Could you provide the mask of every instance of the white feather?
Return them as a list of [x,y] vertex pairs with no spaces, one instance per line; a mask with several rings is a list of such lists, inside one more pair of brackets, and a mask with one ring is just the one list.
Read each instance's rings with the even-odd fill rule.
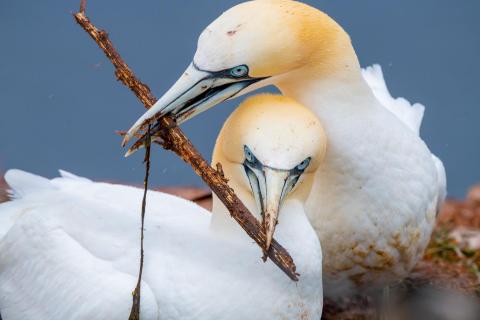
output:
[[11,188],[9,191],[10,195],[14,198],[20,198],[24,196],[29,193],[33,193],[39,191],[52,189],[53,187],[48,179],[24,171],[12,169],[8,171],[5,175],[5,179],[7,183]]
[[[126,186],[95,182],[63,172],[63,177],[49,180],[16,170],[7,172],[7,179],[18,196],[13,201],[0,205],[0,221],[9,220],[8,224],[1,223],[3,236],[0,242],[0,309],[4,320],[117,319],[128,319],[138,270],[141,189]],[[260,249],[239,230],[226,239],[217,237],[210,229],[210,213],[190,202],[165,194],[151,191],[148,195],[145,237],[145,267],[142,288],[141,319],[291,319],[303,314],[305,319],[319,319],[322,304],[321,267],[321,252],[318,240],[305,215],[303,220],[298,218],[299,207],[292,203],[290,216],[288,206],[282,214],[286,220],[279,229],[279,240],[293,232],[299,242],[285,245],[296,261],[301,278],[300,283],[294,283],[270,261],[262,263]],[[293,221],[288,221],[289,216],[294,217]]]
[[412,104],[404,98],[393,98],[390,93],[385,82],[381,66],[377,64],[375,64],[362,70],[362,75],[372,90],[375,96],[383,106],[387,108],[391,112],[414,132],[419,136],[419,131],[423,118],[425,107],[419,103]]
[[[381,65],[375,64],[362,70],[362,74],[364,78],[381,104],[391,112],[406,125],[416,134],[419,136],[419,132],[422,122],[425,110],[425,106],[419,103],[412,104],[406,99],[401,97],[397,98],[393,98],[390,93],[386,84]],[[437,211],[439,210],[446,198],[447,192],[446,188],[447,186],[446,175],[444,166],[441,160],[432,153],[432,157],[437,171],[438,185],[438,200]]]

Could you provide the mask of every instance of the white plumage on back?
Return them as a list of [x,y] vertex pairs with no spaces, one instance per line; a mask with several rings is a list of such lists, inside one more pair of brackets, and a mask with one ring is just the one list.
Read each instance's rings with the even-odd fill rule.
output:
[[421,103],[410,104],[410,102],[404,98],[393,98],[388,89],[384,77],[381,66],[377,64],[375,64],[362,70],[362,74],[367,83],[380,103],[390,111],[414,132],[418,135],[421,125],[425,108]]
[[[1,234],[0,249],[0,309],[4,320],[109,319],[127,319],[131,305],[131,293],[136,284],[139,256],[139,214],[142,190],[126,186],[95,182],[63,172],[61,177],[50,180],[17,170],[10,170],[6,177],[16,196],[12,201],[0,205]],[[193,203],[160,192],[149,192],[145,236],[145,265],[142,289],[142,319],[276,319],[318,319],[322,308],[321,252],[318,240],[306,217],[298,217],[299,204],[294,200],[282,209],[283,223],[276,236],[280,240],[291,239],[285,244],[297,263],[297,269],[302,275],[299,283],[293,282],[270,261],[262,263],[261,252],[257,245],[247,240],[240,227],[230,228],[237,231],[220,240],[209,228],[211,214]],[[292,244],[291,237],[299,241]]]
[[[419,103],[414,103],[413,105],[406,99],[401,97],[397,98],[393,98],[390,93],[386,84],[381,65],[375,64],[362,70],[362,74],[365,80],[372,90],[375,96],[383,106],[391,112],[415,133],[420,137],[420,130],[425,110],[425,106]],[[437,211],[445,199],[447,194],[446,187],[447,185],[445,169],[441,160],[432,153],[432,157],[436,167],[438,176],[438,200]]]
[[51,190],[53,187],[48,179],[41,177],[19,170],[10,170],[6,173],[5,178],[9,185],[10,186],[9,193],[12,198],[21,198],[29,194],[46,190]]
[[[257,189],[252,188],[243,166],[246,145],[254,146],[263,161],[271,164],[274,157],[279,168],[269,167],[272,175],[288,173],[285,179],[266,180],[265,186],[282,192],[282,198],[267,198],[275,209],[267,212],[278,217],[274,235],[294,259],[301,280],[294,282],[271,261],[262,262],[262,250],[231,217],[225,206],[217,204],[211,214],[192,202],[159,192],[148,192],[144,246],[145,256],[142,287],[141,319],[182,319],[186,320],[231,319],[319,319],[322,311],[322,254],[319,240],[305,213],[304,203],[311,186],[307,181],[312,175],[306,175],[289,190],[287,178],[300,179],[307,167],[291,171],[283,168],[295,168],[308,157],[308,172],[314,172],[325,156],[326,140],[322,126],[313,113],[293,100],[278,96],[266,95],[247,100],[227,121],[218,138],[230,147],[225,157],[218,158],[215,163],[221,163],[231,186],[244,186],[238,196],[258,220],[262,217],[261,208],[256,205]],[[94,182],[61,170],[61,177],[50,180],[17,170],[10,170],[5,177],[15,196],[11,202],[0,205],[0,217],[4,222],[0,240],[0,309],[4,320],[127,319],[132,305],[132,290],[136,287],[140,250],[140,212],[143,190],[128,186]],[[297,149],[291,149],[283,139],[287,127],[295,129]],[[271,128],[270,123],[274,114],[282,126]],[[266,144],[254,144],[263,139],[268,139]],[[267,142],[271,139],[277,142],[273,147]],[[277,116],[281,108],[284,116]],[[279,157],[283,153],[288,153],[288,157]]]
[[[321,240],[324,257],[324,280],[325,294],[332,297],[345,294],[345,290],[372,288],[390,283],[406,276],[423,254],[424,249],[428,243],[435,220],[435,216],[444,200],[446,193],[446,175],[442,162],[432,154],[419,135],[424,109],[423,105],[417,104],[411,105],[405,98],[392,98],[385,83],[380,66],[376,65],[362,70],[363,79],[353,85],[334,81],[327,85],[319,79],[317,90],[303,91],[295,97],[310,102],[324,122],[332,146],[329,150],[324,167],[316,173],[317,178],[307,203],[307,212]],[[325,92],[330,93],[334,91],[351,96],[349,101],[331,97],[326,101],[322,96]],[[349,110],[346,117],[342,110]]]

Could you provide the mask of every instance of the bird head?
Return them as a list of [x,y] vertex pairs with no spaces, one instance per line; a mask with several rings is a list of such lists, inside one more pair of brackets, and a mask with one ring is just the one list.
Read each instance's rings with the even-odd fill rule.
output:
[[301,70],[305,71],[315,69],[317,73],[331,72],[336,64],[331,61],[341,59],[344,53],[351,56],[351,46],[349,37],[337,23],[321,11],[300,2],[288,0],[256,0],[240,4],[227,11],[209,25],[199,37],[197,49],[192,62],[178,80],[130,129],[124,139],[124,145],[140,129],[155,119],[168,114],[181,123],[222,102],[271,84],[276,85],[287,80],[296,71]]
[[213,156],[213,164],[220,163],[229,182],[231,187],[239,194],[248,196],[257,206],[256,215],[261,221],[267,236],[266,250],[270,246],[281,207],[283,202],[294,199],[304,202],[309,194],[315,172],[324,158],[326,150],[327,140],[323,129],[319,121],[312,112],[302,105],[287,97],[274,95],[260,95],[248,99],[237,108],[225,123],[217,140]]

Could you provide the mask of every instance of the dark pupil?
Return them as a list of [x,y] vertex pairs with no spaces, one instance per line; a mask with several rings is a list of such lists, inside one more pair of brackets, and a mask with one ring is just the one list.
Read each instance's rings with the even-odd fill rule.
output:
[[306,168],[309,164],[310,159],[308,159],[304,160],[302,163],[301,162],[297,168],[300,170],[302,170],[302,171],[306,169]]
[[246,71],[245,68],[240,66],[241,67],[238,67],[234,69],[233,68],[232,74],[236,76],[241,76],[245,75]]

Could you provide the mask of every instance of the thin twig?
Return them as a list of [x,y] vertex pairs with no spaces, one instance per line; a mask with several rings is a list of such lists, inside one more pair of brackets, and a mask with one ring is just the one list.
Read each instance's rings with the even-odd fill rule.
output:
[[85,14],[86,4],[86,0],[81,0],[80,3],[80,5],[79,12]]
[[[263,249],[266,242],[266,235],[260,224],[239,199],[220,174],[207,163],[171,117],[164,117],[159,120],[164,130],[160,130],[159,134],[162,141],[162,146],[171,150],[189,164],[193,169],[213,191],[227,208],[232,216],[252,239]],[[77,22],[94,40],[114,66],[117,79],[127,86],[148,109],[158,100],[152,94],[148,86],[142,83],[134,74],[117,52],[105,31],[97,29],[89,20],[83,12],[79,12],[73,15]],[[294,281],[298,281],[295,263],[287,251],[277,242],[273,240],[267,256]]]
[[138,278],[136,287],[133,293],[133,301],[130,315],[128,320],[140,320],[140,314],[141,292],[141,284],[143,272],[144,258],[144,227],[146,208],[146,201],[148,189],[148,184],[150,173],[150,152],[151,148],[150,139],[150,126],[148,126],[146,134],[148,138],[145,143],[145,154],[144,161],[145,165],[144,188],[141,211],[141,231],[140,254],[140,262]]

